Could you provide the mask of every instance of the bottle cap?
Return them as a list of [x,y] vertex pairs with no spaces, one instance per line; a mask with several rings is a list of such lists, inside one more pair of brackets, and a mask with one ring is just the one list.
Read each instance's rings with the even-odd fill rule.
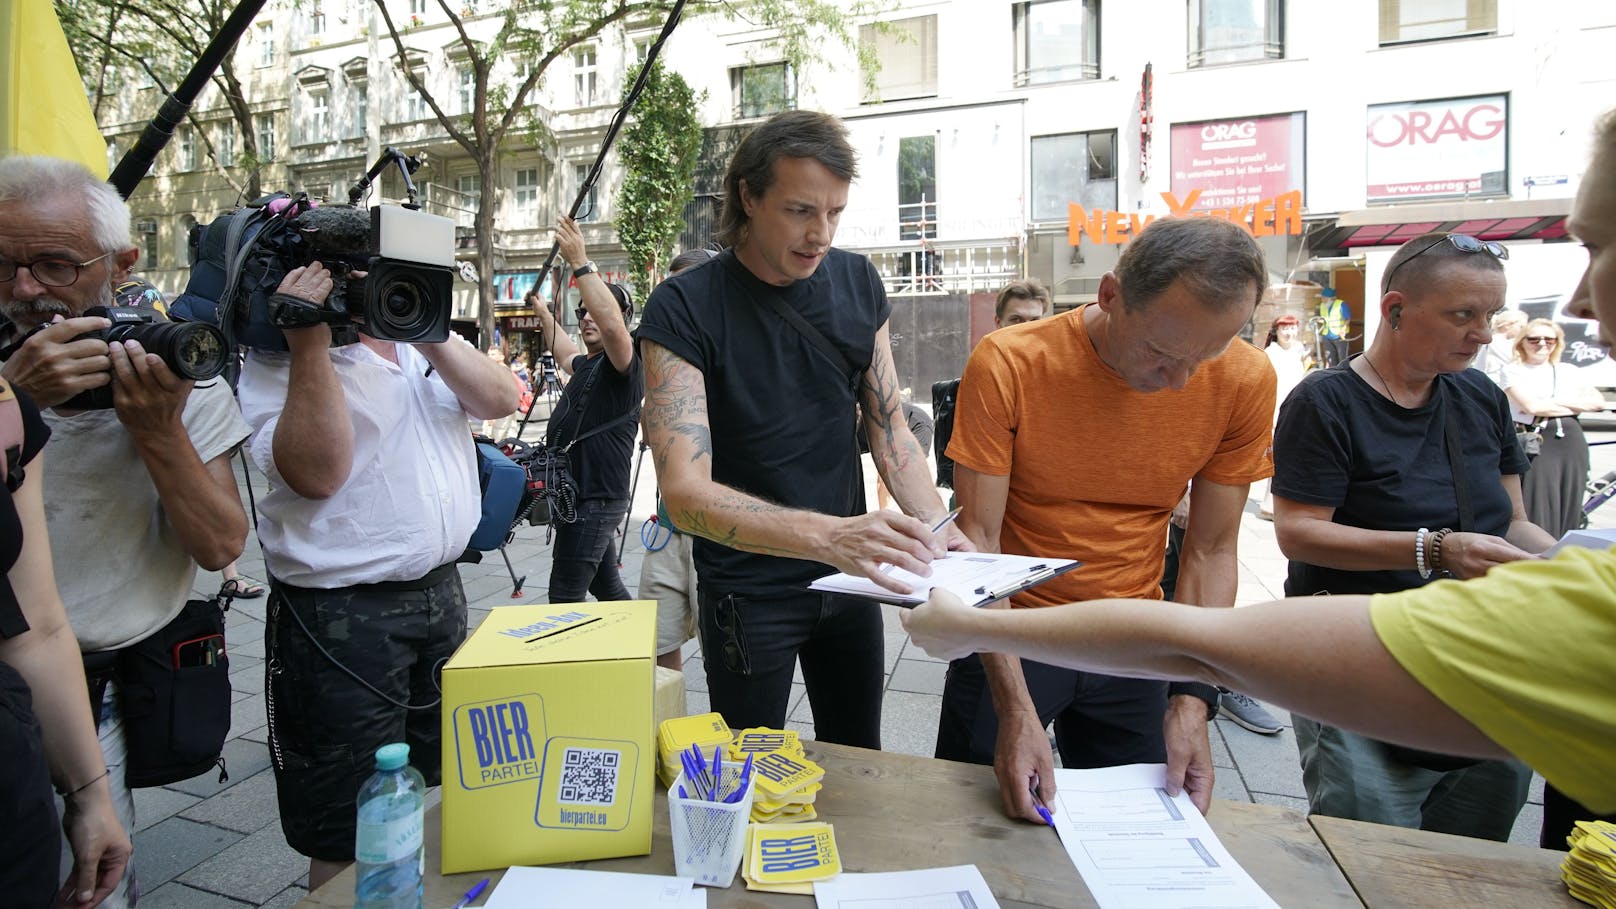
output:
[[380,747],[376,753],[376,764],[379,770],[396,770],[402,768],[408,763],[409,745],[404,743],[393,743]]

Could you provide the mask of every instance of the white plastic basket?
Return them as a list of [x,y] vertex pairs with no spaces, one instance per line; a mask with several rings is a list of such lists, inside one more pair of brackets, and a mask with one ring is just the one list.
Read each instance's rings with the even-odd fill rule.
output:
[[[738,800],[731,804],[678,796],[682,785],[689,793],[691,786],[682,772],[670,787],[668,798],[671,834],[675,856],[675,875],[694,877],[698,884],[726,888],[733,882],[743,854],[755,787],[755,774]],[[736,784],[741,770],[741,763],[723,766],[720,791],[727,791]]]

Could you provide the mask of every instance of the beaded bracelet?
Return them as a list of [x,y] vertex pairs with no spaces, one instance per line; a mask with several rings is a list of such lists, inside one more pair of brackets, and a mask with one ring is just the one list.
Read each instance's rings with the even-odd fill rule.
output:
[[1442,545],[1444,538],[1454,531],[1450,528],[1443,528],[1432,535],[1432,556],[1430,562],[1430,568],[1433,573],[1442,570]]
[[110,775],[110,769],[103,769],[103,771],[86,782],[75,788],[70,791],[65,791],[61,789],[56,790],[58,794],[65,799],[70,799],[84,791],[96,783]]
[[1427,535],[1431,532],[1426,528],[1422,527],[1416,531],[1415,554],[1416,567],[1422,579],[1429,579],[1432,575],[1431,569],[1426,565],[1425,546]]

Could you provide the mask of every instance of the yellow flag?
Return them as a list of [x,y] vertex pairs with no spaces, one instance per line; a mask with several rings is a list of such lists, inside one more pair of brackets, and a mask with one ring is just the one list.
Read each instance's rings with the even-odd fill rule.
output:
[[0,0],[0,155],[21,154],[45,155],[77,161],[102,177],[108,174],[106,143],[97,126],[77,68],[58,19],[49,0]]

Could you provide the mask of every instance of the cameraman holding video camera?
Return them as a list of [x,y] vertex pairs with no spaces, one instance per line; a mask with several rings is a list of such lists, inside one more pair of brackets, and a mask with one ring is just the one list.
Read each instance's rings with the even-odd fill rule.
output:
[[[507,369],[452,334],[443,342],[424,343],[385,342],[362,332],[357,342],[333,348],[331,323],[283,329],[287,351],[251,349],[238,387],[242,409],[253,431],[248,451],[269,480],[258,531],[272,582],[265,636],[270,745],[284,835],[293,848],[310,858],[310,889],[318,888],[354,859],[356,797],[380,744],[409,742],[412,762],[434,786],[440,771],[440,715],[435,675],[466,634],[466,602],[455,560],[464,550],[480,515],[477,470],[467,420],[500,418],[516,409],[518,393]],[[287,271],[272,301],[326,308],[334,287],[332,275],[319,261]]]

